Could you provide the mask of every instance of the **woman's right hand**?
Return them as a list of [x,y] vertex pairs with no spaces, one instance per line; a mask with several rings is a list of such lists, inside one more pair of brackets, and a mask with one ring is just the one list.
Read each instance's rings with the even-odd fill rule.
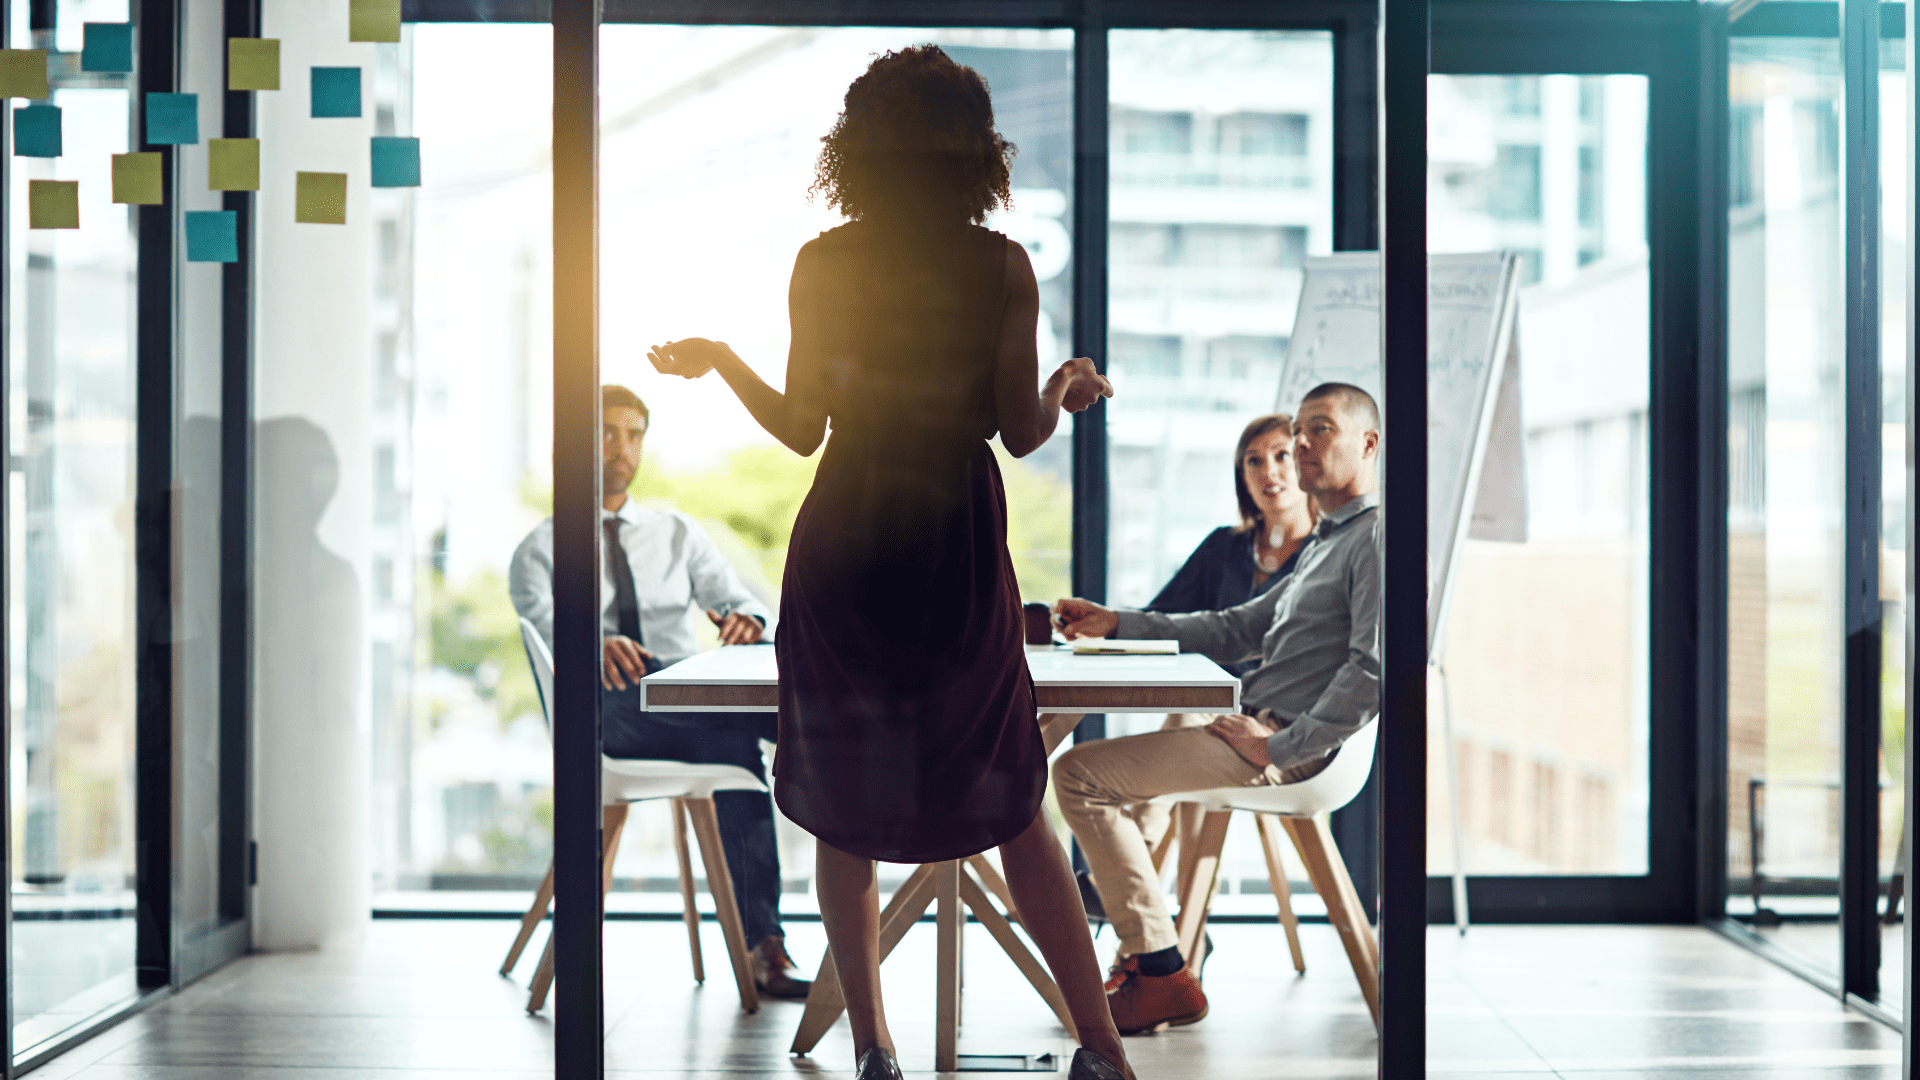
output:
[[1056,384],[1060,387],[1061,407],[1072,414],[1085,410],[1101,397],[1111,398],[1114,393],[1111,383],[1099,373],[1092,360],[1086,357],[1075,357],[1063,363],[1049,379],[1049,385]]
[[713,369],[721,359],[732,355],[732,350],[724,343],[701,338],[688,338],[656,346],[649,350],[648,357],[656,369],[664,374],[680,376],[687,379],[697,379]]

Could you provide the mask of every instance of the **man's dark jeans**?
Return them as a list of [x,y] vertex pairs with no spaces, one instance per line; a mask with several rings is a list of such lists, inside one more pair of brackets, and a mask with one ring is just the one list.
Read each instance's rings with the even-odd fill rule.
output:
[[[663,759],[705,764],[728,764],[743,767],[764,781],[766,776],[758,739],[773,740],[777,724],[776,713],[667,713],[642,711],[637,686],[623,691],[601,689],[603,750],[609,757]],[[719,791],[714,796],[719,828],[749,948],[771,935],[783,934],[778,913],[781,882],[771,795],[764,792]]]

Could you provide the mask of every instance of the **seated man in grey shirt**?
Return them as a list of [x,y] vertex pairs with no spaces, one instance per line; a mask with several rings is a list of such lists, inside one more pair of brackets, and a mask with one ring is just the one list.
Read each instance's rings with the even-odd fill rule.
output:
[[[723,645],[759,643],[772,618],[699,525],[683,512],[637,507],[626,494],[636,476],[648,420],[646,405],[628,389],[609,385],[602,390],[604,563],[602,568],[603,656],[600,707],[604,753],[615,758],[648,758],[740,766],[766,780],[759,739],[775,740],[776,718],[772,712],[676,714],[644,711],[640,706],[640,678],[697,652],[695,607],[716,625]],[[779,914],[781,884],[772,801],[766,792],[728,791],[715,794],[715,809],[760,992],[775,998],[804,999],[811,985],[798,977],[786,952]],[[514,553],[509,576],[511,599],[520,614],[553,646],[553,525],[551,517],[536,527]]]
[[1380,595],[1378,466],[1381,438],[1378,410],[1370,394],[1347,384],[1328,383],[1307,393],[1296,416],[1295,456],[1301,487],[1315,497],[1323,513],[1290,574],[1255,600],[1226,610],[1183,614],[1112,610],[1080,599],[1061,600],[1055,609],[1067,637],[1176,638],[1184,651],[1203,653],[1223,665],[1257,657],[1260,664],[1242,677],[1242,713],[1218,717],[1210,725],[1082,743],[1060,757],[1052,770],[1059,805],[1083,850],[1102,905],[1120,938],[1120,957],[1109,985],[1109,1004],[1118,1029],[1127,1034],[1198,1021],[1209,1007],[1197,978],[1185,965],[1147,844],[1129,808],[1159,796],[1204,789],[1298,782],[1323,770],[1344,740],[1377,716],[1380,671],[1378,633]]

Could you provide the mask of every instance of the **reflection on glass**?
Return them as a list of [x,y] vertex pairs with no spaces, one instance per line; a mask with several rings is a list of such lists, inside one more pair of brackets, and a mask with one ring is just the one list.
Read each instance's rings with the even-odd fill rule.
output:
[[[1906,561],[1906,405],[1908,215],[1907,134],[1905,40],[1882,41],[1880,84],[1881,237],[1882,513],[1881,583],[1883,651],[1881,690],[1882,735],[1879,846],[1880,899],[1882,915],[1880,1002],[1893,1010],[1903,1009],[1900,916],[1885,918],[1892,905],[1886,900],[1904,830],[1905,690],[1907,644],[1905,634],[1904,581]],[[1904,897],[1897,911],[1904,913]]]
[[[1210,532],[1241,523],[1234,488],[1236,441],[1249,420],[1272,411],[1308,256],[1329,254],[1332,246],[1333,36],[1324,32],[1133,30],[1110,32],[1110,201],[1107,369],[1117,395],[1107,405],[1109,453],[1109,601],[1130,607],[1149,603]],[[1254,830],[1230,830],[1222,860],[1220,910],[1232,909],[1241,890],[1267,893],[1267,868]],[[1161,727],[1162,715],[1116,714],[1107,717],[1108,735],[1124,735]],[[1271,913],[1271,901],[1262,897],[1249,910]]]
[[[1649,281],[1646,217],[1647,80],[1642,76],[1548,76],[1435,76],[1430,79],[1429,244],[1434,253],[1509,250],[1522,256],[1518,343],[1525,439],[1527,538],[1524,544],[1468,539],[1456,570],[1435,702],[1452,711],[1466,870],[1486,874],[1644,874],[1648,863],[1648,477]],[[1429,823],[1430,868],[1450,872],[1454,858],[1445,756],[1435,724]]]
[[1729,90],[1731,187],[1728,265],[1729,458],[1728,726],[1729,911],[1828,971],[1838,968],[1837,908],[1842,634],[1839,593],[1842,497],[1844,315],[1842,287],[1840,49],[1832,39],[1740,38],[1732,42]]
[[[109,202],[109,155],[127,152],[129,101],[125,89],[56,89],[54,103],[63,109],[64,156],[56,159],[14,157],[10,187],[9,309],[15,313],[9,345],[8,623],[12,761],[13,1033],[19,1053],[134,993],[134,819],[133,488],[132,249],[127,208]],[[27,229],[27,184],[30,179],[78,180],[80,230]]]
[[[1041,286],[1040,365],[1049,371],[1069,354],[1071,337],[1072,35],[1066,32],[607,25],[602,31],[602,377],[636,390],[652,411],[636,500],[673,506],[698,518],[748,584],[776,606],[788,534],[815,467],[770,439],[717,378],[690,382],[658,375],[644,359],[647,345],[694,334],[726,341],[776,387],[783,383],[788,338],[787,285],[799,247],[842,219],[808,194],[821,139],[832,127],[848,85],[879,52],[932,41],[988,79],[1000,132],[1019,148],[1012,169],[1013,207],[986,222],[1026,246]],[[401,887],[532,887],[550,856],[550,752],[504,582],[510,552],[550,507],[551,387],[547,141],[550,107],[543,72],[530,72],[506,119],[473,111],[467,88],[548,50],[546,27],[424,25],[414,28],[414,134],[448,150],[421,190],[415,260],[417,316],[418,410],[411,468],[412,531],[423,540],[422,595],[429,613],[413,736],[394,769],[412,785],[405,813],[382,813],[382,831],[406,831],[392,874]],[[1070,591],[1070,424],[1053,441],[1023,460],[1002,457],[1014,567],[1025,598],[1048,601]],[[665,814],[641,809],[628,824],[616,876],[671,884],[677,874]],[[781,860],[791,888],[811,875],[811,838],[783,824]],[[678,904],[676,894],[614,896],[613,905]]]

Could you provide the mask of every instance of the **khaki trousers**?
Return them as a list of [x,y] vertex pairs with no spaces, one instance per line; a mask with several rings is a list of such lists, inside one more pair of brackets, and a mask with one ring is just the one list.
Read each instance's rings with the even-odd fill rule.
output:
[[[1139,805],[1162,795],[1209,789],[1285,782],[1277,768],[1258,769],[1201,726],[1172,727],[1172,716],[1168,728],[1152,733],[1080,743],[1056,759],[1052,773],[1059,807],[1080,844],[1105,910],[1119,937],[1122,956],[1155,951],[1177,944],[1174,920],[1167,907],[1140,817],[1158,833],[1165,831],[1165,815],[1140,814]],[[1180,714],[1179,723],[1210,723],[1212,715]]]

